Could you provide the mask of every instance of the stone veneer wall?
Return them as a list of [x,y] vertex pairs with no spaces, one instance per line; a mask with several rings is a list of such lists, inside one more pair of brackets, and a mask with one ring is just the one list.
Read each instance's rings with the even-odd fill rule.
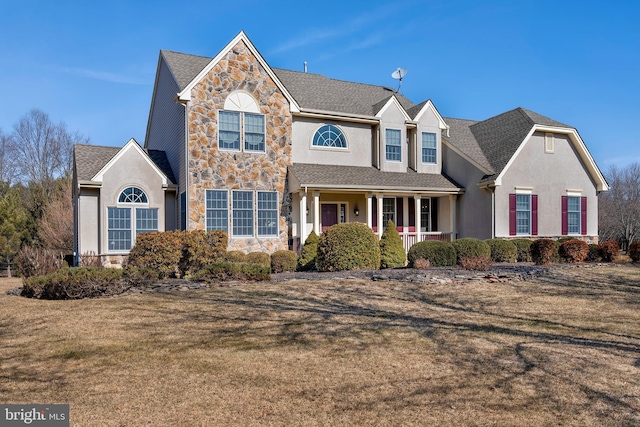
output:
[[[262,66],[243,42],[239,42],[213,68],[192,90],[188,119],[188,154],[189,216],[191,229],[206,229],[205,190],[212,189],[277,191],[280,203],[279,237],[267,238],[229,238],[229,250],[240,250],[244,252],[262,251],[272,253],[277,250],[287,249],[290,231],[291,199],[286,188],[287,170],[292,161],[292,119],[288,101]],[[217,119],[218,110],[223,109],[226,97],[235,91],[243,91],[252,95],[265,117],[266,132],[265,153],[249,153],[218,150],[217,135],[218,130]],[[257,214],[254,210],[254,219]]]

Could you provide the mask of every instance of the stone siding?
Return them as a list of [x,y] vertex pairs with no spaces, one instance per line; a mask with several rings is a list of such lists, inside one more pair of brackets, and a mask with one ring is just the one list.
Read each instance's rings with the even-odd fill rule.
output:
[[[240,42],[228,52],[192,90],[188,114],[188,129],[189,229],[206,229],[205,194],[208,189],[277,191],[280,203],[279,236],[271,238],[229,238],[229,250],[272,252],[288,248],[290,229],[291,199],[286,188],[287,170],[292,161],[292,118],[288,101],[265,70],[244,43]],[[224,108],[225,99],[236,90],[251,94],[258,104],[261,114],[265,115],[266,132],[265,153],[246,153],[242,151],[230,151],[218,150],[218,111]],[[254,211],[254,219],[258,213]]]

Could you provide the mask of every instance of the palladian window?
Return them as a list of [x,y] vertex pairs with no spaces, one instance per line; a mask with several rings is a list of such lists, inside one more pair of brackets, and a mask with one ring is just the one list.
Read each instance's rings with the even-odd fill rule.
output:
[[345,137],[343,133],[337,126],[331,125],[324,125],[318,129],[314,135],[312,143],[313,146],[318,147],[347,148],[347,142]]
[[108,250],[112,252],[125,251],[129,251],[135,242],[135,237],[139,234],[152,231],[158,231],[158,208],[148,208],[148,198],[145,192],[139,188],[131,186],[125,189],[119,194],[117,206],[108,207],[107,212],[107,216]]

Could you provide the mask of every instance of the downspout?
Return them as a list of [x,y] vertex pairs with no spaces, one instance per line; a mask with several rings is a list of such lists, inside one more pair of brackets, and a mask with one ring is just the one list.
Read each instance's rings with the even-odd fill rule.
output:
[[494,239],[495,237],[495,226],[496,222],[495,215],[495,187],[491,188],[490,187],[491,195],[491,217],[492,217],[491,221],[491,225],[492,229],[491,230],[491,238]]
[[[189,105],[190,101],[186,101],[186,103],[182,103],[185,111],[184,124],[184,140],[185,154],[184,152],[185,160],[185,204],[186,204],[185,209],[185,231],[190,229],[189,219],[190,220],[189,210],[190,202],[189,197],[190,179],[189,166],[189,160],[188,158],[189,154],[188,123],[188,117]],[[181,203],[178,199],[178,205]],[[179,207],[180,211],[182,209]]]

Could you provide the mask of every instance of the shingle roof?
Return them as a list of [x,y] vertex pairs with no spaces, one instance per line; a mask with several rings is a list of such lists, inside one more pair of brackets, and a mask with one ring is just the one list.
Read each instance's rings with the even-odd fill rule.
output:
[[[74,147],[74,158],[77,176],[78,181],[90,181],[123,147],[100,146],[85,144],[76,144]],[[144,150],[158,167],[167,177],[172,183],[176,183],[176,181],[165,152],[160,150]]]
[[449,178],[441,174],[427,174],[410,171],[405,173],[399,172],[384,172],[372,167],[361,167],[294,163],[289,170],[302,186],[317,187],[330,187],[336,189],[359,189],[366,188],[374,190],[437,191],[444,191],[457,192],[462,188]]
[[161,54],[164,58],[178,84],[179,88],[181,91],[211,62],[212,58],[203,57],[165,50],[161,50]]
[[445,120],[450,126],[449,138],[445,136],[446,140],[469,156],[491,173],[484,177],[481,182],[493,180],[499,175],[517,150],[534,125],[542,125],[568,128],[572,127],[526,109],[519,107],[483,121],[478,122],[467,120],[447,118]]

